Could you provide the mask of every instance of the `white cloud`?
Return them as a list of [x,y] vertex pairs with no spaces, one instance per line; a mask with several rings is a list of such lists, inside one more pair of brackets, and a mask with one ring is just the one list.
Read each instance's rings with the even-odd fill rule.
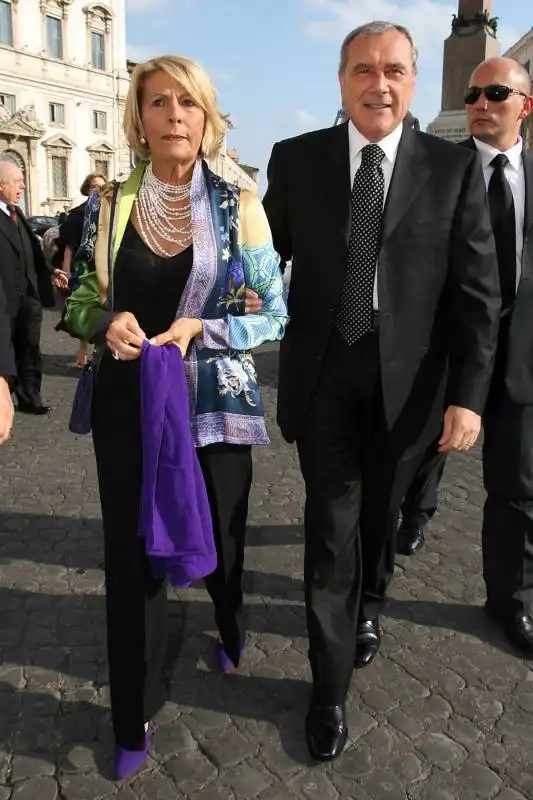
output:
[[[443,4],[434,0],[414,0],[406,4],[393,0],[306,0],[309,11],[316,17],[309,20],[305,27],[305,32],[312,38],[322,40],[333,40],[340,44],[345,35],[355,27],[373,20],[383,20],[401,24],[409,29],[413,35],[420,54],[421,61],[435,61],[436,55],[441,60],[442,42],[450,35],[452,15],[457,12],[457,2]],[[519,38],[520,33],[509,26],[501,25],[498,31],[498,37],[501,43],[502,52]]]
[[367,22],[380,19],[401,24],[408,28],[413,34],[423,60],[425,55],[431,57],[433,47],[442,45],[443,39],[449,35],[452,14],[456,12],[456,4],[445,5],[427,0],[416,0],[408,5],[400,5],[392,0],[307,0],[309,9],[319,12],[320,18],[311,20],[306,24],[306,32],[311,38],[333,40],[340,43],[346,34],[354,28]]
[[127,58],[135,62],[145,61],[153,57],[158,54],[158,49],[156,46],[146,45],[131,45],[127,44],[126,48]]
[[[126,11],[129,13],[138,13],[157,10],[162,8],[169,7],[169,9],[171,4],[170,0],[126,0]],[[188,4],[189,0],[185,0]],[[176,0],[173,0],[175,4]]]
[[320,119],[309,111],[302,109],[296,111],[295,116],[296,120],[303,129],[310,130],[320,128],[322,124]]

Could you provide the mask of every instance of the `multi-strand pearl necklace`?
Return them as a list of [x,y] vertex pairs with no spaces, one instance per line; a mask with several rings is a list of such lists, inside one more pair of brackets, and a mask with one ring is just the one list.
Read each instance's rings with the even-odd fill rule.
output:
[[153,251],[168,258],[174,254],[169,252],[162,243],[177,245],[182,249],[190,244],[192,236],[192,219],[190,197],[191,183],[183,184],[170,184],[160,181],[153,172],[151,163],[146,168],[140,188],[135,201],[136,211],[141,235]]

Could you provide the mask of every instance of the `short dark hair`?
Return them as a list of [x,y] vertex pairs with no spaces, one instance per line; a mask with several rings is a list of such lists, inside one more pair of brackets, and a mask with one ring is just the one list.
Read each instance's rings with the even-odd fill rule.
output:
[[418,52],[413,37],[407,28],[399,24],[383,21],[373,21],[360,26],[351,31],[345,38],[341,46],[340,56],[339,71],[344,72],[346,68],[348,57],[348,49],[352,41],[359,36],[367,36],[380,35],[389,31],[394,30],[404,35],[410,44],[412,53],[412,64],[415,74],[418,68]]
[[83,196],[88,197],[91,192],[91,185],[92,181],[96,178],[102,179],[104,181],[104,185],[108,183],[108,179],[104,174],[97,172],[92,172],[87,175],[84,180],[80,188],[80,192]]

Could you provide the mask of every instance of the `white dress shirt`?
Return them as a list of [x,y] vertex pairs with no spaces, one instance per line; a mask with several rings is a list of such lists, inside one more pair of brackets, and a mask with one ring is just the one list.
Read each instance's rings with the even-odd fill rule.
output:
[[7,216],[11,217],[11,214],[7,206],[7,203],[1,197],[0,200],[0,210],[4,212]]
[[494,157],[502,153],[508,158],[509,162],[505,167],[504,174],[510,186],[514,202],[516,233],[516,286],[517,290],[521,278],[524,231],[525,204],[526,194],[524,169],[522,160],[523,146],[522,138],[512,147],[506,151],[501,151],[487,144],[480,141],[474,137],[474,141],[482,160],[483,172],[487,188],[494,169],[490,164]]
[[[403,128],[401,123],[394,131],[376,143],[383,151],[385,155],[381,165],[384,178],[384,205],[391,181],[398,148],[402,134]],[[356,128],[350,119],[348,126],[350,169],[350,181],[352,186],[357,171],[362,163],[361,151],[365,146],[373,143],[367,140]],[[379,308],[378,299],[377,267],[374,283],[373,307],[376,312]]]

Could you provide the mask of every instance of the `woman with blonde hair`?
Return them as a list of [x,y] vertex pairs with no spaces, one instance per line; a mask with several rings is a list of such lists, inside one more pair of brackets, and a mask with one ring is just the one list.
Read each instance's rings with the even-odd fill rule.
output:
[[282,281],[265,214],[257,195],[235,189],[210,171],[203,159],[216,153],[227,127],[209,77],[199,65],[183,57],[164,56],[137,65],[133,73],[125,113],[125,131],[131,147],[144,158],[123,185],[111,184],[98,202],[89,201],[80,256],[86,263],[79,287],[66,302],[65,323],[72,334],[94,342],[105,342],[96,380],[92,420],[104,529],[108,652],[117,777],[132,773],[143,761],[149,748],[147,723],[163,703],[160,682],[165,642],[166,595],[164,581],[151,574],[138,526],[143,463],[140,418],[140,353],[150,347],[174,343],[182,353],[190,398],[191,432],[207,491],[218,558],[217,568],[205,581],[213,602],[220,638],[215,651],[221,671],[238,665],[245,641],[241,612],[245,530],[252,473],[251,446],[268,442],[252,350],[263,342],[281,339],[287,320]]

